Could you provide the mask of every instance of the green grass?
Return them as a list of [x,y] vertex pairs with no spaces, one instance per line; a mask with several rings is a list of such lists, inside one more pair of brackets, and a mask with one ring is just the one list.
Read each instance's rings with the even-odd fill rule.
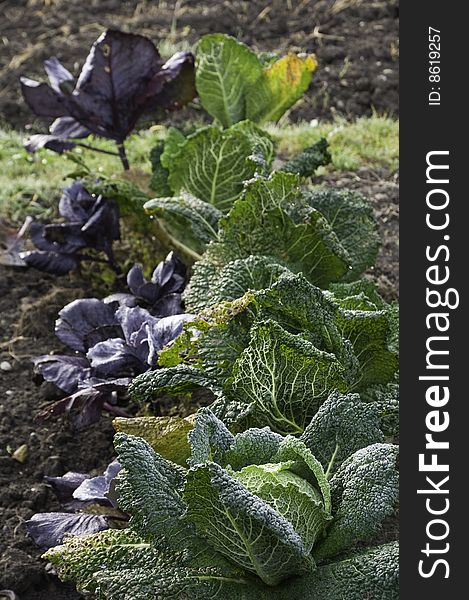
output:
[[[0,217],[14,223],[20,223],[28,214],[45,218],[54,214],[61,188],[70,183],[72,178],[84,173],[87,168],[91,174],[113,175],[121,170],[119,158],[76,148],[70,155],[58,155],[48,150],[42,150],[34,155],[28,154],[22,146],[24,136],[15,131],[0,130]],[[384,167],[394,171],[398,165],[398,122],[385,117],[374,116],[369,118],[361,118],[352,123],[339,119],[332,123],[307,124],[272,126],[267,129],[276,141],[279,157],[286,159],[322,137],[328,138],[334,163],[327,170],[352,171],[364,166],[373,168]],[[164,128],[155,127],[130,137],[126,144],[129,160],[132,166],[146,171],[150,170],[148,155],[153,144],[164,135]],[[113,144],[105,140],[97,140],[92,143],[103,149],[114,150]]]
[[[77,148],[71,153],[62,155],[44,149],[31,156],[22,146],[24,135],[14,131],[0,130],[0,216],[12,222],[21,221],[27,213],[36,216],[48,217],[53,211],[62,188],[71,182],[73,178],[85,173],[87,168],[91,174],[103,174],[110,175],[121,171],[122,167],[118,157],[94,152],[85,149]],[[130,138],[127,145],[127,154],[132,165],[150,171],[150,164],[148,158],[149,149],[163,132],[147,130]],[[103,149],[114,151],[113,143],[103,140],[94,140],[92,144]]]
[[323,136],[328,140],[333,160],[333,169],[340,171],[354,171],[364,166],[373,168],[384,167],[392,171],[398,170],[398,133],[399,125],[398,121],[382,116],[376,115],[369,118],[363,117],[351,123],[343,119],[338,119],[332,123],[305,124],[291,125],[284,127],[270,126],[268,131],[277,142],[278,153],[283,157],[288,157],[316,142]]

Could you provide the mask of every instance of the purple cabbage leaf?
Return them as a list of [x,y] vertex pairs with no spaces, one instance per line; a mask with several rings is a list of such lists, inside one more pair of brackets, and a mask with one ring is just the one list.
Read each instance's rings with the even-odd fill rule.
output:
[[171,251],[164,261],[160,262],[153,272],[150,280],[145,279],[142,266],[138,264],[131,268],[127,275],[127,283],[130,291],[137,300],[144,303],[150,310],[154,314],[161,317],[175,314],[182,312],[181,297],[181,293],[185,287],[186,275],[186,268],[183,262]]
[[73,492],[73,498],[82,502],[98,502],[104,504],[110,504],[115,507],[114,500],[108,496],[111,483],[120,471],[121,467],[120,463],[116,459],[110,463],[103,474],[92,478],[85,478]]
[[118,153],[125,169],[129,167],[123,143],[143,115],[158,116],[161,111],[178,109],[195,97],[194,58],[190,52],[179,52],[165,62],[151,40],[144,36],[108,29],[94,43],[77,80],[55,57],[45,60],[44,67],[49,79],[49,84],[23,77],[19,80],[25,101],[36,115],[56,119],[51,126],[49,135],[34,135],[24,145],[31,153],[43,146],[57,152],[69,151],[77,143],[69,141],[92,134],[114,140],[118,147]]
[[61,544],[66,534],[85,535],[95,533],[109,528],[108,520],[104,516],[100,515],[89,514],[81,512],[75,513],[50,512],[48,513],[37,513],[29,520],[26,523],[28,534],[40,548],[49,548]]
[[[140,267],[131,269],[134,273],[142,273],[139,286],[130,289],[140,295],[116,294],[101,301],[95,298],[79,299],[68,304],[60,311],[55,328],[56,335],[74,354],[56,354],[38,356],[33,360],[35,372],[63,392],[65,397],[46,406],[37,416],[41,420],[64,413],[69,415],[74,426],[79,430],[99,420],[103,410],[119,416],[129,416],[128,412],[118,404],[127,398],[127,389],[134,377],[158,366],[158,353],[182,332],[184,322],[192,320],[193,315],[182,313],[180,296],[185,283],[185,267],[172,253],[154,269],[150,283],[145,281]],[[164,316],[155,316],[150,310],[139,305],[153,306],[159,314],[162,303],[168,296],[180,298],[172,305],[178,313]],[[134,302],[119,302],[119,296],[132,297]]]
[[[30,223],[29,232],[30,240],[36,249],[20,253],[23,261],[28,265],[42,271],[57,275],[63,275],[77,268],[83,260],[102,261],[107,262],[114,270],[118,271],[113,254],[113,242],[120,239],[119,211],[117,203],[114,199],[91,195],[83,186],[78,180],[69,187],[65,188],[59,203],[59,212],[65,221],[60,223],[44,224],[34,222]],[[107,256],[105,260],[89,254],[89,250],[103,253]]]
[[26,522],[27,531],[36,544],[43,548],[49,548],[62,543],[65,534],[84,535],[94,533],[113,527],[125,525],[129,517],[117,508],[113,481],[122,467],[116,459],[108,465],[103,475],[92,477],[86,473],[68,472],[60,477],[44,477],[45,481],[49,484],[60,501],[63,512],[49,512],[36,514]]
[[58,338],[72,350],[84,353],[97,343],[121,334],[120,324],[116,316],[116,309],[115,304],[107,304],[96,298],[74,300],[60,310],[55,326],[55,332]]

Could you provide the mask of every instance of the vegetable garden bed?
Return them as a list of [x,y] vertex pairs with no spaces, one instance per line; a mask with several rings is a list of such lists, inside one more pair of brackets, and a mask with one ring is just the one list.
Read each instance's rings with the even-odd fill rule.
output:
[[[327,141],[322,139],[292,157],[275,156],[275,143],[261,125],[277,120],[305,93],[317,64],[314,56],[257,56],[233,38],[215,34],[201,39],[196,54],[196,85],[201,104],[217,122],[209,127],[167,130],[151,151],[152,176],[132,169],[123,177],[93,176],[81,158],[75,159],[79,181],[63,191],[59,206],[62,221],[46,224],[28,219],[16,238],[4,228],[5,257],[17,270],[0,266],[5,295],[2,318],[1,409],[0,432],[5,441],[0,458],[3,485],[0,501],[5,520],[0,569],[2,586],[25,598],[74,598],[77,592],[56,580],[54,568],[65,581],[74,581],[81,592],[103,598],[270,598],[371,598],[379,591],[386,600],[397,598],[397,470],[397,369],[397,182],[394,172],[373,164],[342,174],[326,167],[331,161]],[[112,112],[98,95],[93,106],[93,76],[83,75],[76,84],[58,62],[45,63],[52,88],[23,78],[23,93],[34,112],[58,118],[47,136],[32,136],[26,145],[31,152],[45,146],[56,152],[72,152],[90,132],[115,141],[124,170],[130,170],[124,144],[141,114],[151,106],[174,110],[194,97],[191,54],[178,54],[163,66],[149,41],[110,30],[98,40],[85,67],[96,77],[115,79],[111,87]],[[135,99],[119,100],[118,78],[127,45],[135,47],[143,66],[126,76],[135,80]],[[25,526],[51,562],[45,572],[32,541],[25,536]],[[150,240],[160,259],[164,249],[176,250],[155,266]],[[119,462],[113,464],[111,413]],[[23,270],[26,264],[53,275]],[[89,538],[70,538],[69,533],[91,534]],[[129,268],[136,257],[146,264]]]

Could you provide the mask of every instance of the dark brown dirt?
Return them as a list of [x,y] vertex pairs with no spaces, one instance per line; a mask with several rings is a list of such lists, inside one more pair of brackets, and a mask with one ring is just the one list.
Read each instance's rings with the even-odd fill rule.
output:
[[[49,487],[43,483],[43,475],[61,475],[70,470],[87,472],[102,471],[113,455],[112,444],[113,431],[110,418],[104,416],[102,421],[79,435],[72,430],[65,419],[54,420],[39,426],[34,419],[40,408],[50,396],[50,389],[34,385],[30,357],[61,349],[60,344],[53,334],[54,322],[61,307],[76,297],[83,296],[84,282],[76,279],[60,279],[61,288],[57,288],[57,279],[35,271],[17,271],[0,266],[0,361],[6,361],[12,368],[8,371],[0,370],[0,589],[13,589],[21,600],[51,600],[80,598],[71,587],[61,585],[53,575],[48,575],[39,557],[41,552],[26,535],[24,522],[35,513],[59,509],[59,505]],[[23,464],[12,458],[11,453],[24,444],[27,444],[27,456]]]
[[361,116],[376,111],[394,116],[398,110],[398,0],[158,0],[135,1],[105,0],[0,0],[0,114],[7,123],[22,128],[33,121],[33,117],[21,98],[18,81],[20,74],[40,79],[44,77],[42,61],[54,54],[73,72],[78,72],[91,44],[105,28],[112,27],[147,35],[156,43],[167,38],[192,44],[203,34],[213,32],[229,33],[263,51],[299,51],[316,53],[320,65],[309,93],[292,111],[290,116],[293,121],[317,118],[329,119],[335,114]]

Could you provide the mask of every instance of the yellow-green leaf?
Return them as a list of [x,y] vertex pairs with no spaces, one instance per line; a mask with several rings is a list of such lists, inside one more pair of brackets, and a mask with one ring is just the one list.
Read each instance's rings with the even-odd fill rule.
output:
[[187,466],[186,462],[190,455],[190,448],[187,437],[187,434],[193,429],[195,421],[195,415],[191,415],[185,418],[177,417],[148,417],[126,418],[117,417],[113,422],[114,427],[117,432],[121,432],[143,438],[153,449],[164,458],[182,466]]
[[315,55],[297,55],[290,52],[287,56],[283,57],[266,67],[262,84],[258,82],[256,89],[252,95],[247,98],[247,117],[255,122],[276,121],[307,91],[318,64]]

